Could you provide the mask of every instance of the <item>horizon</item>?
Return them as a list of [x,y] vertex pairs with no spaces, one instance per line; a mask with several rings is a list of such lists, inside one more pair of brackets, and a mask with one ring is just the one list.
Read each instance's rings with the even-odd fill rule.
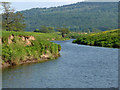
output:
[[[78,3],[79,2],[12,2],[11,4],[12,8],[13,8],[17,11],[30,10],[28,9],[37,8],[46,8],[57,7],[67,5]],[[22,5],[22,9],[21,7]],[[81,0],[81,2],[82,2],[82,1]]]
[[[76,0],[72,1],[74,0],[68,0],[70,1],[66,0],[62,1],[58,0],[59,1],[51,0],[40,0],[42,1],[34,0],[30,0],[25,2],[24,0],[16,0],[18,1],[12,0],[2,0],[2,2],[11,2],[11,6],[14,10],[15,8],[15,11],[19,11],[28,10],[34,8],[48,8],[61,6],[73,4],[80,2],[99,2],[99,0]],[[107,2],[117,2],[120,0],[100,0],[100,2],[104,2],[102,1]],[[2,9],[1,12],[0,13],[2,13]]]
[[[80,2],[83,2],[83,0],[77,0],[73,2],[72,1],[66,2],[61,1],[63,2],[10,2],[11,4],[11,8],[15,9],[15,11],[21,11],[28,10],[34,8],[48,8],[61,6],[68,5]],[[0,5],[1,12],[0,10],[0,13],[3,13],[2,8]],[[2,1],[2,2],[6,2],[11,0],[5,0],[6,1]],[[12,0],[13,1],[15,0]],[[19,1],[20,0],[18,0],[18,1]],[[31,1],[32,1],[33,0],[31,0]]]

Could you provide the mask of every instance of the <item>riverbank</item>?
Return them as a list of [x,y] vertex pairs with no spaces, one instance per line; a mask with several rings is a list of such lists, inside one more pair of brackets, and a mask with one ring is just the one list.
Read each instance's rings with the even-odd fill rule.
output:
[[116,48],[120,48],[120,38],[118,34],[119,34],[119,29],[114,29],[116,30],[111,30],[98,33],[94,33],[88,34],[79,35],[77,39],[72,42],[74,43],[86,45],[95,46],[105,47]]
[[61,50],[61,46],[55,43],[49,41],[60,40],[65,40],[68,38],[62,38],[62,36],[55,33],[46,33],[48,34],[43,33],[27,32],[13,32],[7,31],[9,32],[4,31],[2,32],[2,36],[0,40],[0,41],[2,45],[2,68],[12,66],[24,64],[28,63],[32,63],[48,61],[49,60],[58,58],[60,55],[59,51]]
[[3,69],[2,76],[3,74],[3,88],[57,88],[55,87],[62,88],[89,88],[93,87],[98,88],[100,87],[109,88],[113,87],[116,88],[118,87],[118,49],[114,48],[107,48],[90,46],[74,44],[73,45],[72,40],[68,40],[64,41],[52,41],[54,42],[61,45],[62,49],[61,48],[60,54],[61,56],[55,60],[45,62],[45,63],[26,64],[12,67],[7,68]]
[[45,62],[56,59],[61,56],[60,55],[59,53],[58,56],[54,56],[53,58],[46,57],[37,59],[33,58],[30,59],[30,58],[24,61],[18,62],[20,63],[16,65],[12,65],[8,63],[5,63],[1,66],[3,67],[0,67],[1,68],[4,68],[2,69],[9,67],[20,65],[26,64],[39,63]]

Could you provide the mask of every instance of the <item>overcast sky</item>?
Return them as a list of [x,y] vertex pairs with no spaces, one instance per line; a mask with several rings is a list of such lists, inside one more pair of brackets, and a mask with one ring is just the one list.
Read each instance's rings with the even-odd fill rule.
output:
[[75,3],[83,1],[96,2],[111,2],[112,1],[117,2],[120,0],[1,0],[1,2],[4,1],[8,2],[12,2],[12,6],[15,10],[19,11],[33,8],[41,7],[41,8],[45,7],[49,8],[47,7],[52,7],[66,5]]

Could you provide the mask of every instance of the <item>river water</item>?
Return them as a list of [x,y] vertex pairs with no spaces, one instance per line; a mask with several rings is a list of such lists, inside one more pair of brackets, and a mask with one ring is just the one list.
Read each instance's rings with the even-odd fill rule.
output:
[[42,63],[31,64],[27,64],[19,66],[3,69],[3,87],[6,88],[103,88],[118,87],[118,49],[108,48],[99,47],[80,45],[76,44],[72,44],[72,40],[68,40],[66,41],[53,41],[56,43],[60,44],[62,47],[62,49],[60,53],[62,55],[56,60],[54,60]]

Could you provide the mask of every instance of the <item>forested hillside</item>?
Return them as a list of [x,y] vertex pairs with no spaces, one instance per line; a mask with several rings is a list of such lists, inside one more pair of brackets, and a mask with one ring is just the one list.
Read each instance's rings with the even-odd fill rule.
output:
[[26,31],[32,31],[36,29],[39,29],[41,25],[49,26],[54,27],[66,27],[70,28],[71,31],[78,31],[87,32],[91,31],[93,32],[101,30],[103,31],[117,28],[118,18],[118,3],[116,2],[79,2],[79,3],[68,5],[56,7],[46,8],[34,8],[29,10],[21,11],[24,15],[25,17],[25,21],[27,25]]

